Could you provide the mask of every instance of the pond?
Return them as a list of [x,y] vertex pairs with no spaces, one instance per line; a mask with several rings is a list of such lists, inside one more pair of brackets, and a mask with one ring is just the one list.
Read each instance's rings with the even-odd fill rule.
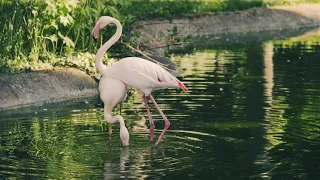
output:
[[[108,126],[103,119],[103,105],[98,97],[94,97],[14,110],[0,113],[0,179],[223,179],[316,179],[320,177],[320,114],[320,38],[312,33],[294,38],[286,38],[261,42],[218,44],[195,47],[182,51],[176,49],[167,52],[183,71],[180,79],[187,85],[189,92],[185,94],[176,89],[161,90],[154,92],[154,96],[172,124],[160,145],[149,141],[149,136],[147,116],[142,100],[136,92],[130,92],[130,99],[124,104],[123,115],[130,134],[130,147],[121,147],[119,136],[119,124],[113,125],[113,138],[109,139]],[[149,102],[155,122],[157,139],[165,124],[156,110]],[[113,112],[118,113],[120,109],[116,108]]]

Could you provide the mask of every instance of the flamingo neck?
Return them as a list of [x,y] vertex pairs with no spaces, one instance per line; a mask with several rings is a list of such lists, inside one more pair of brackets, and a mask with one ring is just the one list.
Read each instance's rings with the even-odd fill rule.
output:
[[112,24],[113,22],[116,25],[117,29],[115,34],[105,43],[99,49],[95,57],[95,64],[98,70],[101,74],[108,68],[104,63],[103,65],[103,57],[105,53],[108,49],[118,41],[122,34],[122,26],[120,22],[118,20],[114,19],[113,20]]
[[106,119],[108,123],[112,124],[118,121],[120,124],[120,128],[125,127],[124,118],[123,120],[122,116],[118,115],[112,116],[111,114],[111,110],[107,108],[105,108],[104,113],[105,119]]

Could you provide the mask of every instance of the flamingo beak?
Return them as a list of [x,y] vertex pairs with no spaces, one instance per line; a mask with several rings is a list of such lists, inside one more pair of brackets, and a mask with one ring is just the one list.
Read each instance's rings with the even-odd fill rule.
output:
[[92,36],[95,42],[97,42],[97,38],[96,38],[93,36]]
[[92,34],[92,36],[95,41],[97,41],[98,36],[100,29],[100,24],[97,24],[94,28]]

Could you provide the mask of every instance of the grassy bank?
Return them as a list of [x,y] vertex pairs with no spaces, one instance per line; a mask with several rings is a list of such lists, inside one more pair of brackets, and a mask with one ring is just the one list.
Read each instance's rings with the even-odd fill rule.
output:
[[[124,30],[122,40],[127,43],[130,35],[135,34],[130,30],[136,20],[151,19],[169,19],[203,14],[211,12],[216,12],[242,10],[254,7],[262,7],[283,4],[290,4],[310,2],[316,3],[320,0],[219,0],[175,0],[177,1],[165,0],[158,1],[152,0],[53,0],[1,0],[0,3],[0,53],[1,57],[0,62],[0,72],[13,72],[27,70],[42,69],[46,69],[58,66],[75,66],[84,69],[90,74],[95,74],[94,61],[94,54],[100,45],[115,32],[113,28],[103,31],[103,35],[99,38],[98,43],[94,42],[91,37],[91,31],[98,17],[102,15],[108,15],[113,16],[120,20],[124,26]],[[131,51],[123,45],[119,43],[109,51],[109,57]],[[136,42],[129,42],[133,47]]]

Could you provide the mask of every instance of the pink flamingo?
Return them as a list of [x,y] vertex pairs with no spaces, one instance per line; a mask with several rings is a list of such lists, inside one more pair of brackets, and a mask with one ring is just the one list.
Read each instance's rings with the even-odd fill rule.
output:
[[150,124],[150,128],[151,140],[155,139],[154,138],[154,128],[155,128],[148,105],[146,98],[146,96],[150,96],[149,97],[159,112],[165,122],[165,126],[156,144],[160,143],[166,131],[170,125],[169,121],[160,108],[151,94],[153,90],[168,88],[181,88],[185,92],[188,90],[185,85],[181,82],[175,77],[163,68],[157,64],[142,58],[134,57],[130,57],[124,58],[119,61],[110,67],[106,66],[102,61],[104,53],[114,44],[118,41],[121,36],[122,32],[122,26],[118,20],[114,18],[107,16],[101,16],[98,20],[92,32],[93,38],[97,39],[100,29],[106,26],[111,23],[115,24],[117,28],[116,33],[101,47],[99,49],[95,57],[95,64],[98,70],[103,76],[120,80],[125,84],[131,87],[138,89],[142,95],[143,100],[147,111]]
[[[123,146],[128,146],[129,144],[129,135],[128,131],[125,126],[124,121],[121,115],[122,109],[122,104],[125,100],[127,96],[128,88],[123,82],[117,79],[112,78],[104,76],[102,76],[99,81],[99,85],[100,97],[101,99],[104,103],[104,116],[108,123],[112,124],[118,121],[120,124],[120,138],[122,141]],[[175,64],[170,62],[168,59],[156,56],[151,56],[151,59],[152,57],[154,61],[164,64],[168,67],[168,71],[176,77],[179,73],[180,75],[180,70]],[[118,103],[120,106],[120,116],[111,116],[112,110]],[[109,137],[111,140],[112,134],[112,126],[109,126]],[[147,59],[149,59],[146,57],[141,57]]]
[[[121,115],[120,115],[112,116],[112,110],[114,106],[121,103],[126,99],[128,90],[126,85],[121,81],[117,79],[111,78],[106,76],[102,76],[100,79],[99,84],[100,97],[101,99],[104,103],[104,119],[110,124],[112,124],[118,121],[120,124],[120,138],[124,147],[129,145],[129,134],[127,129],[125,126],[124,120]],[[112,132],[112,127],[109,127],[109,137],[111,140]],[[121,114],[121,110],[120,109],[120,114]]]

